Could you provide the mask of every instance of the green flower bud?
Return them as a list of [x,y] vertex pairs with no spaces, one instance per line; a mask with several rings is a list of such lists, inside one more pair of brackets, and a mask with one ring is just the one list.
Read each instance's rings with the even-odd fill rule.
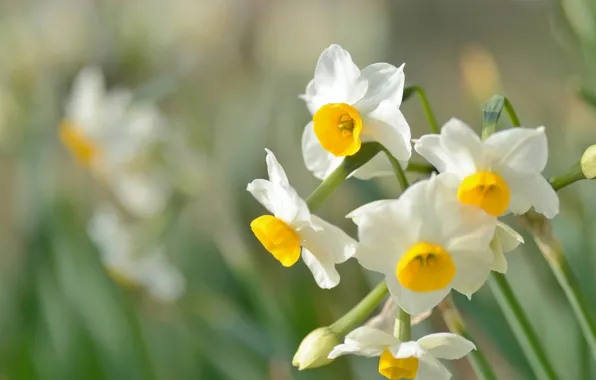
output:
[[341,343],[339,339],[328,327],[320,327],[322,328],[315,329],[304,338],[294,356],[292,364],[300,370],[320,367],[331,363],[334,359],[329,359],[328,356],[335,346]]
[[581,169],[584,175],[588,179],[592,179],[596,177],[596,145],[593,145],[586,149],[586,150],[582,156],[581,161]]

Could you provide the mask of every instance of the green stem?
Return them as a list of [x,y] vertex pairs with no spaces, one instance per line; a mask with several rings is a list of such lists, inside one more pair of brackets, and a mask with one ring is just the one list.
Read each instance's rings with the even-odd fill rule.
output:
[[497,302],[500,306],[508,323],[523,351],[528,360],[537,380],[541,380],[545,379],[554,380],[558,379],[527,317],[509,284],[503,275],[499,273],[492,273],[489,284]]
[[521,124],[516,112],[515,111],[511,103],[507,97],[504,97],[504,107],[512,123],[512,126],[517,127],[521,126]]
[[570,168],[564,173],[560,175],[551,178],[549,181],[552,187],[557,191],[564,187],[580,180],[587,179],[583,172],[580,163],[578,162]]
[[306,200],[308,206],[311,212],[314,212],[323,202],[326,199],[344,182],[351,173],[363,165],[375,156],[382,148],[380,144],[371,142],[362,144],[361,149],[355,155],[346,157],[343,161],[309,196]]
[[402,189],[402,191],[404,191],[408,188],[409,184],[404,171],[401,165],[401,164],[387,149],[383,148],[383,150],[391,163],[393,169],[398,181],[399,182]]
[[352,330],[364,321],[367,316],[372,312],[383,299],[387,295],[388,291],[385,281],[382,281],[372,290],[362,300],[343,316],[331,325],[329,326],[330,330],[338,336],[342,337]]
[[[419,96],[425,113],[432,132],[436,134],[440,133],[440,128],[438,123],[425,92],[422,87],[418,86],[410,86],[403,92],[416,92]],[[403,97],[406,98],[410,96],[406,95]]]
[[395,337],[399,339],[399,341],[403,342],[407,342],[411,341],[411,316],[407,312],[400,308],[398,308],[398,312],[397,317],[395,322],[394,333]]
[[[461,316],[451,296],[448,296],[438,307],[447,326],[451,332],[459,335],[471,341],[475,341],[468,332]],[[491,367],[489,362],[479,349],[474,350],[467,356],[476,375],[479,380],[497,380],[497,378]]]
[[592,355],[596,360],[596,325],[589,312],[579,286],[564,254],[562,246],[560,242],[554,234],[550,221],[542,215],[530,210],[529,212],[519,217],[520,221],[531,234],[541,252],[548,263],[559,284],[563,290],[569,302],[585,338],[591,350]]
[[437,172],[436,167],[435,169],[432,165],[425,163],[421,163],[409,162],[407,168],[406,166],[406,171],[424,174],[432,174],[433,172]]

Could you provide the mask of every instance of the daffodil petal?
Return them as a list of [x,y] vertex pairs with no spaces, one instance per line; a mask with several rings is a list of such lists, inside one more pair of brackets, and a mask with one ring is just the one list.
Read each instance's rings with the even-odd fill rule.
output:
[[303,246],[301,256],[303,260],[312,273],[315,280],[319,287],[323,289],[329,289],[338,285],[340,281],[340,276],[335,267],[335,264],[331,255],[326,255],[328,254],[321,255],[321,252],[316,252],[320,255],[318,256],[311,252],[305,247]]
[[314,125],[311,121],[305,128],[302,137],[302,153],[305,164],[308,170],[311,171],[316,178],[323,180],[337,168],[343,161],[344,157],[335,157],[324,149],[321,145],[314,131]]
[[495,231],[495,237],[498,238],[501,244],[502,248],[505,253],[513,251],[516,248],[521,244],[525,242],[522,236],[512,228],[506,224],[502,222],[498,222]]
[[440,359],[455,360],[462,358],[472,351],[476,349],[476,346],[470,341],[458,335],[450,333],[437,333],[428,335],[418,340],[418,344],[426,351],[436,358]]
[[546,166],[548,157],[548,146],[547,139],[544,127],[540,127],[535,129],[518,127],[507,129],[494,133],[485,141],[485,145],[493,148],[499,166],[506,166],[522,172],[542,172]]
[[443,364],[437,359],[429,353],[425,353],[420,356],[419,361],[419,365],[417,373],[416,380],[447,380],[451,379],[451,374]]
[[279,163],[275,155],[269,149],[265,149],[266,153],[266,160],[269,178],[272,183],[276,183],[285,186],[289,186],[289,182],[286,174],[283,168]]
[[501,273],[506,273],[508,269],[508,263],[503,251],[502,245],[500,241],[497,237],[496,232],[494,237],[490,244],[490,248],[492,252],[494,257],[493,262],[491,266],[491,270]]
[[361,75],[368,80],[368,87],[366,92],[362,98],[354,105],[361,113],[367,113],[372,111],[378,107],[381,102],[387,101],[393,106],[399,108],[402,98],[405,79],[403,71],[404,64],[399,68],[387,63],[377,63],[367,66],[362,70]]
[[516,214],[522,214],[526,212],[533,206],[537,212],[550,219],[554,218],[559,212],[559,199],[557,194],[546,179],[541,174],[527,173],[504,173],[504,177],[511,191],[511,198],[509,206],[509,210]]
[[[412,315],[420,314],[435,307],[437,305],[445,298],[451,289],[449,286],[443,289],[429,292],[414,292],[405,288],[399,283],[395,275],[395,271],[392,267],[391,273],[386,273],[385,279],[389,290],[392,296],[398,305],[407,312]],[[387,267],[387,272],[390,270]]]
[[455,263],[457,270],[456,274],[452,282],[452,287],[457,291],[465,295],[469,298],[483,286],[488,279],[490,272],[492,262],[487,263],[484,259],[475,257],[475,253],[480,256],[492,258],[492,254],[488,247],[483,252],[471,252],[466,256],[458,255],[454,255],[453,259]]
[[482,143],[478,135],[468,126],[460,120],[452,118],[442,127],[440,135],[426,135],[417,140],[414,147],[416,151],[434,166],[442,173],[445,172],[456,173],[462,178],[467,175],[476,171],[477,165],[483,161]]
[[275,182],[259,179],[255,180],[248,184],[247,189],[259,202],[278,218],[290,225],[297,228],[310,223],[311,214],[306,203],[287,182],[287,178],[283,169],[279,164],[271,151],[267,151],[268,168],[270,173],[275,180]]
[[349,236],[342,230],[336,226],[312,214],[311,218],[312,228],[305,228],[300,231],[303,241],[303,246],[314,254],[321,252],[331,255],[333,262],[337,264],[344,262],[355,255],[357,242]]
[[363,96],[366,92],[368,84],[365,78],[361,78],[361,74],[358,68],[353,62],[349,52],[338,45],[333,44],[323,51],[316,65],[314,79],[314,89],[317,91],[315,97],[320,97],[316,102],[327,103],[345,103],[352,104]]
[[423,350],[417,342],[409,341],[411,342],[403,342],[397,346],[393,347],[396,349],[392,353],[396,359],[403,359],[411,357],[419,358],[423,354]]
[[405,214],[402,210],[403,202],[396,200],[383,200],[372,202],[357,209],[350,213],[347,217],[352,219],[358,226],[359,240],[360,244],[356,253],[356,257],[361,265],[367,269],[383,273],[387,270],[387,262],[397,262],[400,252],[405,252],[411,243],[410,239],[407,232],[403,227],[407,224],[407,218],[403,218]]
[[410,128],[405,118],[397,106],[386,100],[381,102],[377,108],[369,114],[365,116],[363,134],[371,137],[376,141],[382,144],[397,160],[407,162],[411,156],[412,147],[411,146],[411,135]]
[[376,347],[382,350],[389,346],[399,344],[399,341],[393,335],[378,329],[366,326],[357,328],[348,334],[345,338],[346,342],[353,342],[365,347]]

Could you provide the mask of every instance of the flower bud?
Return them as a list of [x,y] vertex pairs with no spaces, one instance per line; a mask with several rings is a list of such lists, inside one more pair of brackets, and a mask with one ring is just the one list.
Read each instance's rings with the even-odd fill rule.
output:
[[320,367],[331,363],[334,359],[329,359],[328,356],[335,346],[341,343],[339,339],[328,327],[322,327],[311,331],[302,341],[293,358],[292,364],[300,370]]
[[593,145],[586,149],[586,150],[582,156],[581,161],[581,169],[584,175],[588,179],[592,179],[596,177],[596,145]]

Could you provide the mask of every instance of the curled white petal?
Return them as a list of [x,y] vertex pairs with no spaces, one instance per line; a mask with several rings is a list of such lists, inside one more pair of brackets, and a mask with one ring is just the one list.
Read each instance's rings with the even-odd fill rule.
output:
[[344,262],[355,254],[357,243],[339,228],[313,215],[311,224],[297,230],[301,238],[302,252],[302,258],[312,273],[318,285],[322,288],[326,289],[335,287],[339,283],[340,279],[339,274],[335,268],[336,264]]
[[269,149],[265,149],[266,153],[267,153],[266,158],[267,168],[268,170],[269,180],[274,183],[279,184],[283,186],[289,186],[289,182],[285,171],[278,161],[275,155]]
[[459,359],[465,356],[472,351],[476,349],[476,346],[470,341],[458,335],[450,333],[437,333],[428,335],[418,340],[418,344],[426,351],[435,357],[435,358],[453,360]]
[[491,240],[490,248],[494,255],[494,260],[491,269],[501,273],[507,273],[508,265],[505,255],[505,253],[512,251],[525,241],[522,236],[506,224],[501,222],[497,222],[497,226],[492,242]]
[[315,254],[305,247],[303,246],[301,256],[303,260],[312,273],[315,280],[319,287],[323,289],[329,289],[338,285],[340,281],[340,277],[335,267],[335,263],[332,256],[324,252],[318,252]]
[[336,346],[329,356],[329,358],[334,358],[346,354],[352,354],[369,357],[380,356],[389,346],[398,346],[399,342],[394,336],[381,330],[367,326],[362,326],[354,330],[347,335],[343,344]]

